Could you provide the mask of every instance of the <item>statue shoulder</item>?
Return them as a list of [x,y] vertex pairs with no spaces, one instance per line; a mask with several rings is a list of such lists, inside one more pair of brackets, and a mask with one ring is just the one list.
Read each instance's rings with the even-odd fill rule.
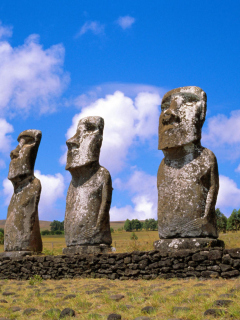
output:
[[33,185],[35,189],[41,191],[41,183],[39,179],[35,177],[32,182]]
[[98,171],[98,175],[102,180],[104,182],[108,182],[112,183],[112,181],[111,176],[108,170],[104,167],[100,166],[99,170]]
[[202,155],[201,156],[205,158],[212,163],[216,163],[217,161],[215,154],[210,150],[206,148],[203,147]]

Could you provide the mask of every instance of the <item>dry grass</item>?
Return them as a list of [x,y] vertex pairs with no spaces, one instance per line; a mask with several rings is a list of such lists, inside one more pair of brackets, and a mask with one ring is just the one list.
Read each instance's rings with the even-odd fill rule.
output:
[[[131,280],[125,281],[101,279],[67,279],[55,281],[49,280],[39,283],[37,282],[33,285],[29,285],[30,281],[20,281],[6,280],[0,282],[0,286],[1,290],[0,295],[0,317],[5,317],[18,320],[23,319],[59,319],[59,315],[42,317],[42,313],[52,308],[58,308],[62,310],[67,307],[76,311],[76,319],[107,319],[107,315],[111,313],[116,313],[121,315],[123,320],[131,320],[144,315],[141,309],[147,306],[155,307],[155,311],[148,315],[152,319],[166,319],[177,318],[193,320],[207,319],[203,314],[208,308],[212,308],[215,300],[227,298],[219,298],[219,295],[229,293],[232,288],[239,288],[234,292],[234,296],[229,299],[233,301],[229,307],[220,307],[229,313],[217,319],[240,319],[240,306],[239,302],[240,294],[240,280],[215,280],[200,281],[195,279],[183,280],[164,280],[158,279],[149,281],[139,280]],[[28,308],[35,308],[39,310],[28,316],[23,315],[24,310]],[[114,301],[110,297],[116,294],[121,294],[125,297],[119,301]],[[180,311],[175,311],[174,307],[186,307],[190,310]],[[86,291],[94,290],[99,288],[99,291],[88,295]],[[64,298],[71,293],[77,296],[68,299]],[[15,294],[8,296],[2,294],[7,291]],[[21,310],[13,312],[13,307],[19,307]],[[1,303],[3,298],[8,303]]]
[[[113,241],[112,246],[116,248],[116,253],[123,252],[130,252],[135,250],[144,251],[148,251],[153,250],[153,242],[159,239],[158,232],[156,231],[139,231],[134,233],[138,236],[138,241],[134,241],[130,239],[132,232],[119,231],[115,231],[112,235]],[[57,255],[62,254],[62,248],[66,247],[64,235],[50,235],[46,236],[42,236],[43,244],[43,253],[47,255],[51,255],[52,254]],[[240,248],[240,232],[229,232],[225,234],[221,233],[219,239],[224,241],[227,249],[232,248]],[[0,245],[0,252],[4,252],[3,246],[4,245]]]
[[[230,280],[216,279],[201,281],[196,279],[182,280],[175,279],[169,280],[158,279],[149,281],[143,280],[131,280],[125,281],[101,279],[66,279],[57,281],[49,280],[41,282],[35,281],[24,281],[4,280],[0,282],[0,317],[19,320],[49,319],[55,320],[59,318],[59,314],[43,317],[42,313],[52,308],[58,308],[62,310],[67,307],[74,309],[76,313],[76,319],[107,319],[107,315],[111,313],[121,314],[123,320],[134,319],[145,314],[140,310],[146,306],[152,306],[156,310],[147,316],[153,319],[169,319],[173,318],[193,320],[207,319],[214,319],[214,317],[207,317],[202,314],[209,308],[221,308],[229,313],[218,317],[218,319],[240,319],[240,279]],[[116,246],[117,252],[125,252],[135,250],[151,250],[153,242],[158,239],[158,232],[142,231],[136,233],[138,240],[134,241],[130,240],[131,232],[113,232],[113,246]],[[63,235],[56,236],[43,236],[44,254],[60,254],[65,246],[65,240]],[[224,240],[227,248],[240,247],[240,232],[234,233],[221,234],[220,239]],[[234,300],[228,307],[213,307],[213,302],[218,299]],[[232,298],[222,298],[218,296],[229,292],[233,287],[237,288]],[[35,308],[39,310],[28,316],[22,314],[26,308]],[[125,297],[118,302],[110,299],[110,295],[121,294]],[[100,288],[102,285],[106,288],[97,293],[87,294],[86,291]],[[175,311],[174,307],[186,307],[190,310]],[[77,297],[64,300],[68,294],[73,294]],[[7,291],[15,293],[9,296],[2,295]],[[18,307],[22,310],[14,312],[12,307]],[[6,299],[7,303],[1,302]],[[3,245],[0,249],[3,252]]]

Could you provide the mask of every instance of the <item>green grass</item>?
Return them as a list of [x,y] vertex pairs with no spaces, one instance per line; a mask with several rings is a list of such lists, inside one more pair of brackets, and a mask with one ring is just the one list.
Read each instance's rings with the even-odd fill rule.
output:
[[[200,281],[196,279],[180,280],[175,279],[167,280],[157,279],[149,281],[141,280],[131,280],[125,281],[101,279],[89,279],[49,280],[40,282],[38,278],[34,283],[30,281],[24,281],[6,280],[0,282],[0,300],[3,299],[8,303],[0,303],[0,317],[19,320],[26,319],[34,320],[41,319],[59,319],[59,313],[42,316],[43,313],[52,308],[57,308],[61,310],[67,307],[72,308],[76,313],[76,319],[107,319],[107,315],[111,313],[118,313],[126,320],[132,320],[137,317],[146,315],[153,319],[164,319],[177,318],[193,320],[200,320],[208,318],[203,313],[209,308],[213,308],[214,301],[220,299],[219,295],[229,292],[232,288],[240,286],[240,280],[227,280],[219,279]],[[240,306],[239,302],[240,294],[240,290],[233,293],[237,296],[230,299],[234,301],[229,307],[220,307],[229,313],[217,319],[240,319]],[[39,310],[29,316],[24,316],[23,311],[27,308],[35,308]],[[150,314],[145,314],[140,310],[147,306],[151,306],[156,309]],[[105,289],[99,293],[87,294],[86,291],[98,288],[103,285]],[[121,294],[125,297],[117,302],[110,298],[115,294]],[[190,310],[185,310],[175,311],[174,307],[186,307]],[[2,295],[6,291],[10,291],[16,294],[9,296]],[[75,294],[76,297],[66,300],[65,297],[70,294]],[[14,313],[11,308],[18,306],[21,310]],[[197,286],[200,282],[204,286]]]

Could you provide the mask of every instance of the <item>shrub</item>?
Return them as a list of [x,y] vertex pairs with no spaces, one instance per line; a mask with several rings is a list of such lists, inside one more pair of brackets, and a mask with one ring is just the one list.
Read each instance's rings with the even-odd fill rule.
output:
[[3,245],[4,243],[4,235],[1,231],[0,233],[0,244]]
[[138,237],[133,231],[130,238],[132,240],[138,240]]
[[34,275],[33,278],[31,278],[29,279],[29,283],[30,285],[34,285],[38,283],[41,283],[43,280],[41,276],[39,275]]
[[232,213],[228,219],[227,220],[227,230],[230,231],[236,231],[240,229],[240,209],[237,211],[235,208]]
[[227,223],[228,219],[227,218],[220,210],[221,209],[216,209],[216,213],[217,223],[217,227],[218,231],[225,233],[226,233],[227,227]]
[[48,235],[52,233],[48,230],[43,230],[42,232],[41,230],[41,235]]
[[50,227],[52,232],[54,232],[58,230],[63,231],[64,231],[64,221],[61,222],[57,220],[53,220],[55,221],[51,222]]
[[57,230],[54,232],[54,234],[59,235],[65,233],[63,231]]
[[130,220],[128,218],[125,222],[124,226],[124,230],[128,232],[131,231],[132,231],[132,224]]
[[113,233],[114,233],[114,228],[110,227],[110,232]]

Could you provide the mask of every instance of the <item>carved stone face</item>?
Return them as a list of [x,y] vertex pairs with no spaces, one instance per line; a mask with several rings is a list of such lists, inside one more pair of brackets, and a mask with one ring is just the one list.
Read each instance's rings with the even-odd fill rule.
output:
[[159,144],[158,148],[162,150],[179,146],[185,145],[191,142],[200,141],[201,137],[201,129],[205,119],[206,109],[206,93],[199,87],[190,86],[188,87],[183,87],[172,90],[165,94],[162,100],[161,109],[161,114],[159,120]]
[[70,171],[77,168],[85,165],[95,161],[99,161],[100,149],[102,144],[103,134],[104,122],[103,118],[99,117],[86,117],[79,121],[76,134],[66,142],[68,149],[66,170]]
[[11,160],[9,168],[8,179],[14,182],[15,181],[23,180],[29,176],[34,176],[34,167],[38,149],[41,139],[41,135],[42,137],[41,131],[37,130],[26,130],[21,133],[17,139],[19,143],[17,147],[10,153]]

